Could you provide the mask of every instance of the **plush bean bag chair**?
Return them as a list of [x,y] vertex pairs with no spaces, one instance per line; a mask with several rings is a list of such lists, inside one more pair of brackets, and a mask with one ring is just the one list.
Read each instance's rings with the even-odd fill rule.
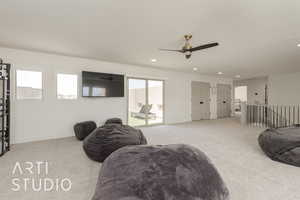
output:
[[81,122],[74,125],[73,130],[74,128],[75,135],[78,140],[82,140],[89,135],[92,131],[96,129],[97,127],[96,123],[93,121],[84,121],[86,122]]
[[123,124],[121,119],[119,118],[113,118],[106,120],[105,124],[118,124],[122,125]]
[[260,146],[267,156],[271,158],[273,160],[300,167],[300,127],[298,126],[293,126],[293,127],[273,129],[268,129],[266,130],[259,136],[258,141]]
[[138,145],[147,144],[147,141],[143,134],[140,130],[126,125],[114,124],[106,124],[105,126],[99,127],[92,132],[88,137],[86,137],[83,143],[83,148],[89,158],[95,161],[102,162],[113,152],[118,149],[125,146],[132,145]]
[[95,192],[92,200],[229,200],[229,192],[222,179],[214,166],[204,153],[197,149],[188,145],[172,144],[173,145],[153,146],[149,146],[145,145],[124,147],[114,152],[106,159],[101,168]]

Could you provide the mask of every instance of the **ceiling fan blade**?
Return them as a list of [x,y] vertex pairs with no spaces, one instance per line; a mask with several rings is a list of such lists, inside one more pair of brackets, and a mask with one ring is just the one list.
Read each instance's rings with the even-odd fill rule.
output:
[[185,52],[183,50],[179,50],[165,49],[158,49],[161,51],[171,51],[183,53]]
[[205,49],[217,46],[220,44],[216,43],[209,43],[211,44],[207,44],[196,47],[189,49],[190,52],[191,50],[191,52]]

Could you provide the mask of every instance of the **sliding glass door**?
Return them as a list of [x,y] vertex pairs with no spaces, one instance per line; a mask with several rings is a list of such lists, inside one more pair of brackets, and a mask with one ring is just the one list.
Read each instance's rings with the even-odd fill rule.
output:
[[164,98],[163,100],[164,94],[164,82],[160,80],[154,80],[134,78],[128,78],[128,124],[132,126],[143,126],[147,125],[160,124],[164,123]]
[[142,109],[144,109],[144,105],[146,105],[146,80],[138,79],[128,79],[128,89],[129,87],[128,94],[128,124],[132,126],[141,126],[146,125],[146,116]]
[[150,106],[151,110],[149,111],[148,118],[148,124],[158,124],[163,123],[163,81],[152,80],[148,80],[148,105]]

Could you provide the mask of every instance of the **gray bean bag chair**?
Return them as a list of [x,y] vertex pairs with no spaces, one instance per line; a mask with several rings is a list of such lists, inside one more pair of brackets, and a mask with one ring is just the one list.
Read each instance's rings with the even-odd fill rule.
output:
[[258,141],[260,146],[267,156],[271,158],[272,160],[300,167],[300,127],[298,126],[293,126],[293,127],[273,129],[268,129],[266,130],[259,136]]
[[89,158],[95,161],[102,162],[113,152],[118,149],[125,146],[132,145],[138,145],[147,144],[147,141],[143,134],[140,130],[126,125],[114,124],[106,124],[105,126],[99,127],[92,132],[89,136],[85,138],[83,144],[83,148],[85,152]]
[[106,159],[101,168],[95,192],[92,200],[229,200],[229,192],[222,179],[214,166],[204,153],[193,147],[186,145],[181,145],[171,144],[173,145],[155,146],[149,146],[145,145],[124,147],[114,152]]
[[96,129],[97,127],[96,123],[93,121],[86,121],[84,122],[76,123],[73,128],[74,130],[75,135],[78,140],[82,140],[89,135],[92,131]]
[[105,124],[121,124],[122,125],[123,124],[121,119],[119,118],[113,118],[106,120]]

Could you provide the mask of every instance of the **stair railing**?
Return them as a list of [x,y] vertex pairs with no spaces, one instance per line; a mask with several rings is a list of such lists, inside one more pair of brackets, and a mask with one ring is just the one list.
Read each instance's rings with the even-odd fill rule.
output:
[[251,126],[266,127],[272,128],[289,127],[300,123],[300,106],[298,105],[265,105],[247,104],[246,107],[246,111],[243,113],[247,116],[244,117],[247,124]]

